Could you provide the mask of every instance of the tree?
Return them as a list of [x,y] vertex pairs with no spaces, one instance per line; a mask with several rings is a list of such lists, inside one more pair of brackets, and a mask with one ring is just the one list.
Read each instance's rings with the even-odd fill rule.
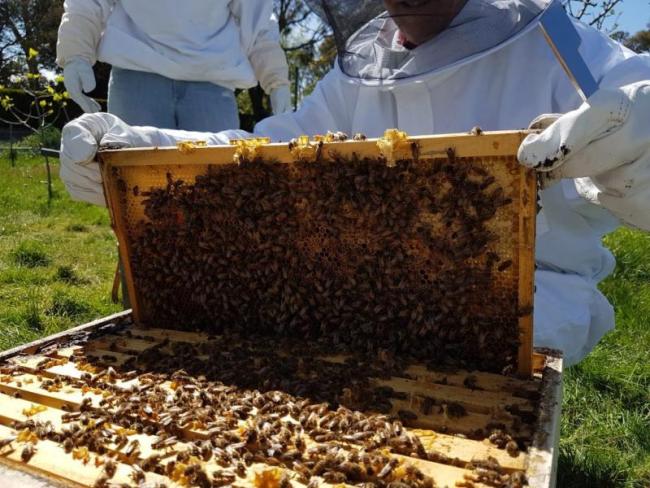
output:
[[55,81],[44,79],[43,71],[53,71],[56,67],[56,44],[58,28],[63,10],[63,2],[59,0],[0,0],[0,122],[11,125],[19,125],[39,133],[59,120],[67,119],[65,112],[64,89],[60,78]]
[[[0,77],[0,82],[6,82],[10,74],[27,72],[38,76],[40,68],[55,69],[56,45],[58,27],[63,11],[63,3],[59,0],[1,0],[0,5],[0,72],[5,78]],[[38,57],[31,54],[38,51]]]
[[606,20],[616,15],[616,8],[621,5],[623,0],[569,0],[567,3],[567,9],[572,16],[602,31]]
[[647,29],[639,31],[633,35],[623,31],[618,31],[612,34],[612,38],[623,44],[627,47],[638,53],[650,53],[650,24],[648,24]]
[[[314,75],[317,71],[322,75],[322,66],[330,66],[335,54],[326,49],[321,49],[323,43],[330,35],[329,29],[310,8],[305,0],[274,0],[275,12],[277,16],[281,37],[282,46],[287,56],[294,97],[294,105],[297,105],[302,97],[310,92],[315,84]],[[240,105],[240,118],[244,129],[251,130],[255,123],[271,114],[271,109],[268,97],[258,86],[238,94],[238,98]]]
[[[26,68],[30,70],[36,65],[36,73],[29,71],[20,74],[13,74],[10,80],[11,84],[8,88],[0,84],[0,122],[10,126],[21,126],[30,130],[35,134],[39,148],[45,147],[46,138],[49,131],[53,129],[58,119],[63,116],[67,119],[66,108],[68,95],[63,85],[63,77],[59,76],[52,80],[48,80],[38,72],[39,60],[38,62],[39,53],[31,47],[26,60]],[[51,171],[48,157],[45,156],[47,175],[48,205],[53,198]],[[15,100],[17,95],[29,101],[28,105],[17,104]]]
[[282,45],[290,65],[290,73],[294,89],[294,101],[296,105],[304,95],[310,93],[317,80],[321,78],[331,66],[336,53],[331,32],[328,25],[322,22],[319,16],[314,13],[304,0],[276,0],[276,6],[282,39]]
[[[277,16],[281,38],[281,44],[286,54],[289,65],[289,73],[293,91],[294,106],[297,106],[302,97],[310,92],[314,84],[313,70],[317,63],[327,63],[329,60],[323,60],[323,52],[320,48],[323,41],[327,39],[330,32],[328,28],[311,9],[305,0],[274,0],[275,12]],[[258,85],[244,93],[239,95],[240,105],[240,113],[243,128],[250,130],[255,123],[271,114],[269,99]]]

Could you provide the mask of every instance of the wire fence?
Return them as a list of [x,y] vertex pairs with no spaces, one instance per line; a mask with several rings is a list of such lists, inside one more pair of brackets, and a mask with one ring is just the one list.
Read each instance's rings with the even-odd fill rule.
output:
[[0,158],[8,158],[12,166],[16,166],[16,161],[20,153],[30,153],[33,155],[42,154],[41,149],[30,146],[19,146],[12,143],[8,141],[3,141],[5,142],[0,142]]
[[15,163],[15,158],[17,158],[19,153],[23,152],[27,153],[31,153],[35,155],[41,154],[40,155],[58,158],[59,154],[58,148],[36,148],[32,146],[20,146],[8,144],[0,143],[0,156],[5,157],[13,158],[12,163]]
[[52,183],[52,170],[50,162],[50,159],[59,159],[59,149],[45,148],[36,149],[32,147],[20,146],[9,146],[4,148],[0,145],[0,158],[4,156],[3,152],[8,150],[8,156],[12,166],[16,166],[16,161],[19,152],[24,151],[32,152],[33,155],[40,155],[43,157],[45,165],[47,177],[47,199],[48,207],[51,203],[54,195]]

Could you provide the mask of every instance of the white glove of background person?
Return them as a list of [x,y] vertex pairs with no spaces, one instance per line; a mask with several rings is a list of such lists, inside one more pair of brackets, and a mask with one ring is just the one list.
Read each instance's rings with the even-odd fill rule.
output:
[[84,94],[90,92],[96,88],[96,81],[92,66],[87,60],[79,57],[73,57],[64,65],[64,84],[71,99],[86,113],[92,113],[100,111],[101,107],[99,103]]
[[65,125],[62,131],[60,159],[60,176],[73,199],[105,206],[100,168],[95,159],[96,152],[102,146],[107,146],[113,149],[131,147],[158,147],[173,146],[182,141],[206,141],[208,145],[228,144],[230,138],[244,138],[252,136],[244,131],[226,131],[218,133],[206,133],[130,126],[116,116],[106,113],[95,113],[83,115]]
[[575,178],[576,189],[580,195],[595,204],[605,207],[629,226],[650,230],[650,81],[642,81],[616,89],[601,89],[579,108],[560,117],[540,134],[529,135],[521,144],[518,155],[519,161],[524,165],[546,173],[547,179]]
[[291,98],[291,93],[289,87],[285,85],[283,85],[271,90],[270,96],[271,104],[274,115],[282,114],[283,113],[292,111]]

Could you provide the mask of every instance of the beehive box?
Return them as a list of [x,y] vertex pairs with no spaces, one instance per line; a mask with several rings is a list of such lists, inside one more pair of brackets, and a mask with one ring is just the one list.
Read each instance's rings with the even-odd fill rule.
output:
[[[317,142],[265,145],[242,143],[237,147],[128,150],[103,153],[103,166],[107,196],[128,279],[133,310],[5,353],[0,372],[0,422],[5,440],[0,456],[4,462],[70,486],[144,482],[169,486],[253,486],[257,487],[353,485],[378,486],[552,486],[561,388],[561,358],[551,351],[531,351],[535,196],[534,177],[518,166],[514,157],[523,132],[410,138],[394,133],[382,141]],[[438,318],[419,332],[419,342],[434,342],[441,352],[427,359],[430,348],[390,333],[390,327],[410,331],[433,311]],[[316,313],[328,294],[335,296],[334,321]],[[304,293],[288,287],[280,294],[274,287],[298,280]],[[358,297],[358,288],[372,294],[373,308]],[[216,228],[237,236],[235,244],[214,232]],[[236,259],[237,242],[247,253],[247,260]],[[277,314],[289,309],[286,330]],[[350,332],[373,322],[366,335]],[[263,279],[270,301],[256,288]],[[232,304],[235,297],[253,293],[253,297]],[[208,300],[220,290],[226,301]],[[386,275],[395,279],[394,287],[380,278]],[[232,283],[232,290],[218,288],[218,283]],[[478,208],[487,195],[493,204]],[[413,308],[412,295],[425,305]],[[499,303],[498,320],[489,320]],[[326,284],[319,269],[337,286]],[[449,234],[460,246],[450,247]],[[237,267],[228,277],[218,274]],[[412,281],[401,268],[418,277]],[[389,259],[402,252],[397,264]]]

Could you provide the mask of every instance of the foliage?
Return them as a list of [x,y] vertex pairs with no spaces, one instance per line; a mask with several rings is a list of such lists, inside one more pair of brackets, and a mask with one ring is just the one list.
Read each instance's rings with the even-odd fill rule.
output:
[[42,147],[57,149],[60,147],[61,137],[61,131],[58,127],[52,126],[44,128],[41,134],[35,133],[22,138],[19,144],[24,147],[28,147],[37,152]]
[[275,5],[282,37],[282,45],[285,51],[290,67],[290,75],[294,88],[295,105],[305,96],[310,93],[316,83],[330,67],[336,54],[330,29],[311,9],[304,0],[275,0]]
[[287,56],[290,64],[294,69],[292,75],[294,83],[298,84],[297,98],[300,100],[311,93],[319,80],[332,68],[337,52],[333,36],[326,36],[319,45],[315,47],[315,54],[308,51],[301,51],[289,52]]
[[[47,143],[53,141],[46,139],[54,133],[51,129],[59,118],[68,119],[66,110],[68,95],[63,83],[63,76],[58,76],[51,80],[44,77],[40,72],[41,67],[38,63],[41,54],[30,46],[27,51],[28,72],[14,75],[10,81],[13,86],[7,87],[0,85],[0,106],[3,110],[5,115],[0,114],[0,122],[11,125],[19,125],[33,131],[37,147],[46,147]],[[47,173],[47,184],[48,204],[51,200],[53,195],[51,174],[49,160],[46,155],[45,162]],[[28,107],[23,108],[15,103],[12,95],[17,92],[32,99]]]
[[600,30],[604,27],[605,21],[617,14],[617,7],[622,5],[623,0],[568,0],[566,4],[568,11],[574,17]]
[[[67,118],[66,110],[68,94],[65,90],[62,76],[58,76],[53,79],[48,79],[39,74],[23,73],[14,75],[9,85],[0,85],[0,106],[2,110],[0,114],[0,122],[12,125],[18,125],[29,129],[39,136],[43,137],[48,129],[60,118]],[[18,93],[27,96],[30,101],[28,107],[22,107],[16,104],[14,97]],[[36,52],[33,57],[39,57]]]
[[650,24],[648,24],[647,29],[640,31],[633,35],[631,35],[627,32],[623,31],[618,31],[612,34],[612,38],[624,44],[625,46],[638,53],[650,53]]
[[[286,54],[289,65],[289,74],[293,89],[294,106],[297,106],[302,98],[312,91],[318,76],[322,76],[322,65],[330,66],[334,56],[330,50],[321,51],[321,44],[328,38],[329,30],[311,10],[305,0],[274,0],[274,4],[281,35],[281,43]],[[243,93],[238,93],[240,116],[243,129],[252,130],[255,123],[271,114],[271,107],[267,96],[258,86]]]
[[[39,65],[47,69],[55,69],[56,44],[58,27],[63,11],[63,2],[56,0],[1,0],[0,5],[0,84],[7,84],[11,75],[25,72],[33,74],[39,74]],[[40,56],[38,61],[31,55],[32,51],[38,51]]]

